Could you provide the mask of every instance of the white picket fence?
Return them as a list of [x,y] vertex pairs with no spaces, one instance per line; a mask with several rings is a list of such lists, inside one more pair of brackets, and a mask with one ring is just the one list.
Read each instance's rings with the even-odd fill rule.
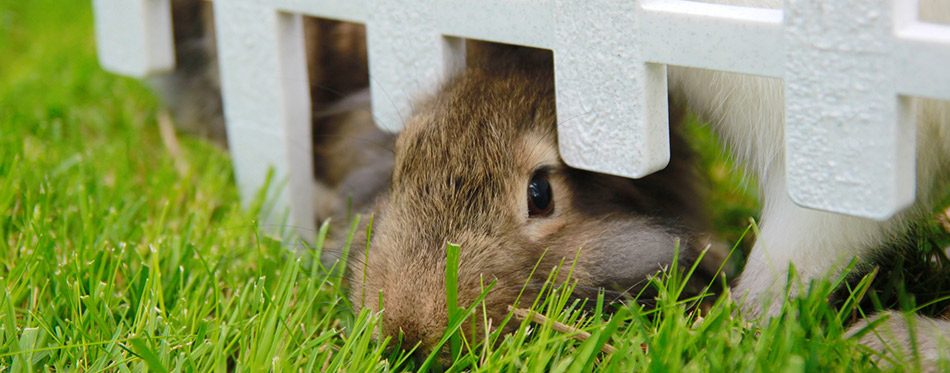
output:
[[[270,166],[288,183],[277,203],[289,209],[293,225],[314,226],[309,96],[301,21],[303,15],[361,23],[367,25],[373,109],[379,127],[397,132],[409,115],[412,97],[432,90],[434,84],[463,64],[465,38],[551,49],[555,57],[557,116],[564,119],[558,127],[561,157],[574,167],[631,177],[642,177],[663,168],[669,159],[666,64],[778,77],[785,81],[788,184],[794,200],[807,207],[880,219],[890,216],[914,200],[914,119],[905,106],[905,95],[950,99],[950,26],[919,22],[916,0],[785,0],[784,9],[764,9],[669,0],[220,0],[214,6],[228,136],[239,185],[247,200],[259,189]],[[93,0],[100,62],[109,71],[140,77],[174,68],[169,0]]]

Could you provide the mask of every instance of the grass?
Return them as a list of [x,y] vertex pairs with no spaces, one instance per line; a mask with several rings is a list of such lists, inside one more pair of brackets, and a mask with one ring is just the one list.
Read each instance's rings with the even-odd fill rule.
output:
[[[258,230],[255,219],[264,197],[245,209],[240,206],[226,153],[198,139],[182,138],[181,153],[174,157],[163,146],[156,123],[160,106],[140,82],[103,73],[95,62],[89,2],[0,0],[0,243],[0,371],[60,370],[109,371],[289,371],[293,370],[364,371],[414,370],[428,366],[393,348],[394,340],[375,341],[376,315],[351,313],[336,268],[324,268],[309,255],[295,256],[299,241]],[[846,290],[838,308],[828,304],[834,283],[816,282],[807,297],[788,302],[776,321],[755,326],[733,316],[737,306],[723,296],[703,315],[693,309],[695,299],[684,294],[682,275],[661,274],[652,282],[659,295],[655,310],[631,305],[617,308],[612,314],[581,312],[585,305],[569,301],[567,286],[548,289],[549,296],[531,307],[550,321],[539,325],[526,320],[512,336],[491,335],[495,347],[473,346],[458,334],[448,333],[444,339],[460,357],[447,370],[589,371],[678,370],[750,371],[859,370],[874,368],[870,353],[843,336],[843,323],[857,313]],[[869,290],[862,306],[903,304],[905,310],[927,301],[902,280],[913,275],[933,289],[930,276],[948,263],[945,256],[932,260],[950,241],[933,225],[922,226],[907,246],[913,253],[895,265],[903,269],[850,285],[858,295],[870,281],[880,290]],[[713,212],[727,240],[739,243],[756,206],[749,196],[727,180],[735,177],[710,138],[699,136],[705,167],[716,184]],[[556,330],[553,320],[591,335],[583,342]],[[473,309],[457,307],[450,332],[460,329]],[[946,302],[927,306],[932,315],[945,312]],[[320,235],[352,236],[353,232],[328,232],[325,226]],[[689,272],[690,268],[673,267],[671,273]],[[609,344],[616,352],[600,352]],[[916,369],[912,364],[896,370]]]

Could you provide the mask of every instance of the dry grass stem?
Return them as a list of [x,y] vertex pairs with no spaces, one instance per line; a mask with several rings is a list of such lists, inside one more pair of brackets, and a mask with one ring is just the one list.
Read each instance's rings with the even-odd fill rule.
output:
[[[560,333],[570,334],[573,339],[583,342],[591,337],[590,333],[560,322],[552,320],[541,314],[528,309],[520,308],[515,308],[508,305],[508,310],[521,320],[528,319],[535,323],[541,324],[550,323],[552,329]],[[605,343],[601,349],[605,353],[612,354],[618,350],[608,343]]]
[[172,158],[176,169],[181,176],[186,176],[188,169],[188,163],[182,155],[180,146],[170,114],[165,109],[158,112],[157,122],[163,144]]

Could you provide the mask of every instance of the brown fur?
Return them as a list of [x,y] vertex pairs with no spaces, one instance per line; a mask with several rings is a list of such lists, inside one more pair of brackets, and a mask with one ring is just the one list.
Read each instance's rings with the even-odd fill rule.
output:
[[[485,299],[488,319],[497,327],[524,286],[522,304],[532,302],[548,273],[566,260],[568,268],[577,256],[572,275],[583,295],[594,295],[597,288],[629,290],[673,260],[676,240],[683,242],[682,258],[693,254],[688,226],[694,228],[701,222],[689,151],[674,133],[677,151],[668,169],[638,181],[569,168],[558,158],[551,57],[536,65],[537,58],[507,58],[503,52],[490,64],[476,63],[421,106],[397,139],[391,190],[377,208],[369,251],[352,254],[365,260],[353,261],[350,266],[351,301],[357,306],[382,311],[382,333],[394,336],[402,332],[404,346],[420,343],[420,353],[430,352],[446,327],[445,263],[447,242],[461,245],[459,273],[459,305],[469,306],[489,283],[496,283]],[[526,188],[534,171],[548,168],[556,207],[550,217],[528,217]],[[565,283],[569,271],[566,267],[555,280]],[[529,279],[529,275],[539,262],[538,272]],[[381,292],[384,305],[377,304]]]

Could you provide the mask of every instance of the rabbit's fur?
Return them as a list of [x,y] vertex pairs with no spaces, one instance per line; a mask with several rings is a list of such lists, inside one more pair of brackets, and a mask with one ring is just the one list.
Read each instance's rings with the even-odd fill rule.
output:
[[[353,252],[349,273],[353,305],[383,311],[383,333],[404,333],[404,342],[420,341],[424,351],[441,335],[446,315],[444,280],[445,244],[461,244],[460,295],[462,307],[476,298],[485,284],[498,281],[486,299],[489,318],[498,323],[537,263],[539,270],[526,286],[530,298],[551,267],[579,258],[572,277],[580,282],[579,289],[592,291],[599,287],[622,291],[671,261],[677,239],[686,258],[694,254],[697,241],[690,232],[703,225],[689,153],[673,130],[672,165],[658,174],[635,181],[565,167],[558,156],[550,61],[535,54],[472,54],[473,65],[420,105],[397,141],[375,130],[361,87],[366,87],[364,58],[366,41],[362,31],[307,23],[308,40],[324,40],[324,47],[307,49],[315,111],[314,127],[318,184],[326,194],[319,200],[335,202],[337,193],[353,193],[355,207],[376,212],[369,252]],[[894,218],[881,222],[800,208],[787,197],[784,175],[784,89],[782,80],[672,66],[668,68],[672,101],[685,104],[708,122],[758,180],[763,207],[758,239],[733,293],[742,301],[747,315],[772,315],[779,309],[787,269],[793,263],[802,282],[838,272],[853,256],[862,257],[904,232],[909,224],[931,211],[950,180],[950,108],[946,102],[913,98],[918,114],[917,203]],[[179,14],[196,0],[176,0],[176,38],[183,67],[163,90],[180,93],[195,89],[214,101],[209,110],[197,112],[200,120],[214,124],[221,120],[216,83],[213,48],[206,45],[196,61],[180,54],[188,44],[187,28],[179,38]],[[540,168],[549,172],[556,207],[551,217],[528,217],[525,191],[529,178]],[[950,0],[920,0],[922,19],[938,22],[950,22]],[[778,8],[780,0],[715,0],[720,3]],[[919,320],[933,326],[924,344],[940,339],[950,322]],[[891,322],[892,338],[904,346],[912,329]],[[341,215],[346,206],[331,203],[319,208],[320,216]],[[168,95],[180,118],[188,118],[187,99],[179,101]],[[332,97],[332,90],[355,96],[341,102]],[[671,123],[675,125],[682,113],[671,103]],[[876,346],[873,333],[862,338],[865,345]],[[188,68],[188,61],[207,66],[204,70]],[[395,154],[377,151],[395,144]],[[340,157],[353,149],[372,150]],[[342,60],[356,67],[341,70]],[[563,282],[568,271],[561,271],[558,280]],[[208,27],[200,41],[208,42]],[[384,305],[377,304],[382,290]]]
[[[578,296],[593,295],[600,288],[615,291],[635,290],[650,275],[673,262],[678,244],[684,262],[695,254],[694,238],[688,233],[703,221],[689,147],[674,133],[674,156],[667,169],[638,181],[569,168],[558,157],[553,78],[549,59],[541,64],[506,63],[506,57],[494,53],[492,66],[471,66],[420,106],[396,140],[392,187],[377,205],[368,252],[358,250],[351,255],[361,260],[350,261],[350,300],[354,305],[382,311],[382,332],[393,336],[402,331],[404,347],[420,343],[420,352],[425,353],[437,343],[447,323],[445,276],[447,243],[460,244],[459,305],[468,307],[492,281],[494,285],[484,300],[488,317],[497,327],[524,288],[521,304],[532,302],[550,272],[564,262],[555,282],[577,281]],[[532,176],[539,171],[548,175],[555,204],[550,216],[529,217],[527,189]]]

